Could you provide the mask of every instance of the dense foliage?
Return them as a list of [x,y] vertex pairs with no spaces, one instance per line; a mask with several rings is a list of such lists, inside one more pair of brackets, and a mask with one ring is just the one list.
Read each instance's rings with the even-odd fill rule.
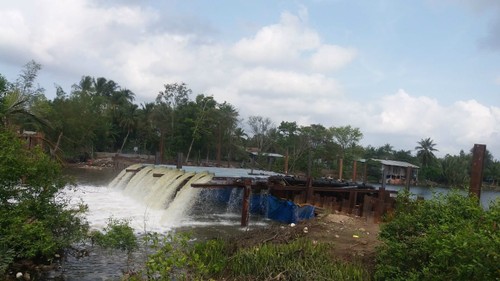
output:
[[[429,136],[416,141],[415,150],[397,150],[389,144],[378,147],[360,145],[363,135],[360,129],[349,125],[325,127],[321,124],[301,125],[294,121],[282,121],[278,124],[266,116],[249,116],[246,121],[241,119],[237,108],[225,101],[218,101],[212,96],[194,92],[184,83],[170,83],[159,89],[154,100],[140,103],[135,102],[136,94],[112,80],[102,77],[83,76],[67,93],[57,85],[51,101],[45,97],[45,90],[36,86],[36,77],[42,66],[32,61],[25,65],[16,81],[10,82],[0,75],[0,126],[14,128],[19,131],[30,130],[43,132],[45,148],[54,157],[70,161],[84,161],[94,156],[95,152],[116,152],[158,155],[161,162],[174,162],[179,152],[183,153],[185,163],[227,165],[268,169],[282,172],[285,166],[284,158],[269,159],[264,153],[276,153],[288,156],[288,172],[292,174],[304,174],[308,172],[315,177],[324,176],[346,179],[353,178],[354,160],[373,158],[404,161],[421,167],[418,174],[420,182],[438,183],[449,186],[462,187],[469,183],[471,153],[460,151],[458,155],[447,155],[442,158],[435,157],[439,147]],[[493,155],[487,153],[484,180],[492,185],[497,185],[500,175],[500,161],[494,160]],[[382,176],[379,162],[372,162],[367,169],[369,181],[380,181]],[[261,153],[251,161],[248,150]],[[343,173],[339,176],[339,160],[343,159]],[[361,179],[362,169],[357,168],[357,178]],[[152,93],[140,93],[144,96]]]
[[380,237],[383,243],[378,252],[376,279],[383,280],[500,280],[500,233],[499,229],[500,215],[500,200],[494,201],[488,210],[484,210],[477,202],[477,198],[464,196],[456,191],[443,195],[437,195],[431,200],[411,200],[409,194],[403,194],[398,197],[398,203],[396,211],[381,228]]
[[26,143],[20,140],[17,135],[8,130],[0,129],[0,181],[0,257],[0,269],[4,270],[13,261],[24,259],[50,260],[59,251],[71,245],[83,237],[86,233],[87,227],[86,222],[78,215],[84,208],[71,209],[63,199],[56,197],[66,183],[62,178],[59,165],[53,161],[39,148],[27,149]]

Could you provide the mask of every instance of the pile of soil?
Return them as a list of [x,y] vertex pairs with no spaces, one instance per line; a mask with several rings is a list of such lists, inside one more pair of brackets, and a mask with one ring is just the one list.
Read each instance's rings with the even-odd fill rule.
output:
[[285,243],[292,240],[303,237],[317,242],[333,244],[332,257],[336,259],[340,259],[351,262],[360,262],[372,270],[375,263],[375,248],[380,243],[378,239],[379,229],[379,224],[374,223],[363,218],[338,213],[321,215],[313,219],[301,221],[297,224],[283,225],[273,225],[263,229],[254,229],[243,233],[235,239],[236,247],[250,247],[259,245],[263,243]]

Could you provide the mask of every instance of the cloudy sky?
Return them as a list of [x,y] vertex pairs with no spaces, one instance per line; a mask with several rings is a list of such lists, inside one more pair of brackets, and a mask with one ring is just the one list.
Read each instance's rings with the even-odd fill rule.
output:
[[67,91],[85,75],[110,79],[136,93],[136,102],[151,102],[167,83],[184,82],[197,94],[213,95],[218,102],[227,101],[239,109],[242,119],[254,114],[269,117],[277,124],[283,121],[296,121],[302,125],[322,123],[325,127],[349,125],[360,128],[364,135],[362,144],[376,147],[389,143],[396,149],[413,150],[419,140],[429,137],[437,144],[438,156],[458,154],[461,149],[468,150],[476,143],[484,143],[496,158],[500,160],[500,0],[423,0],[409,1],[387,0],[320,0],[300,1],[282,0],[162,1],[118,0],[18,0],[3,2],[0,8],[0,73],[13,82],[23,65],[33,59],[42,65],[39,82],[51,100],[55,95],[54,83],[60,85]]

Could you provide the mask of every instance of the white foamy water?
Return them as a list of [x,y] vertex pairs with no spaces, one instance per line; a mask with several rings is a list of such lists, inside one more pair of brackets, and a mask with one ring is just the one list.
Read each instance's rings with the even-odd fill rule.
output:
[[[71,188],[67,188],[63,191],[62,196],[71,200],[72,205],[82,203],[88,206],[88,210],[85,215],[92,229],[103,230],[110,218],[127,220],[129,224],[137,233],[152,232],[164,233],[178,227],[221,226],[239,226],[241,217],[241,210],[233,206],[241,200],[241,190],[234,190],[229,203],[222,212],[210,209],[210,198],[203,198],[197,201],[201,195],[201,189],[191,187],[191,183],[207,183],[214,174],[229,175],[229,170],[234,174],[248,175],[248,171],[241,169],[232,169],[214,168],[209,172],[205,169],[196,169],[192,167],[183,171],[179,171],[172,167],[160,166],[148,166],[134,165],[122,171],[108,186],[98,186],[83,184]],[[192,212],[192,207],[196,204],[207,204],[209,208],[197,212]],[[267,222],[250,220],[250,226],[262,226]]]
[[135,199],[124,194],[123,190],[114,188],[110,188],[106,186],[98,186],[80,185],[75,188],[65,189],[63,193],[66,198],[71,198],[71,202],[75,205],[81,202],[89,207],[85,215],[92,229],[97,229],[102,230],[108,222],[109,218],[122,219],[128,220],[132,228],[137,232],[151,231],[158,232],[167,232],[174,226],[159,223],[163,214],[163,210],[155,210]]

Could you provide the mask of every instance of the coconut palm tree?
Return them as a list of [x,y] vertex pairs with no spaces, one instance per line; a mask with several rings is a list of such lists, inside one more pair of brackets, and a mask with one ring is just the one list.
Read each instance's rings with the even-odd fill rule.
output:
[[418,142],[418,146],[415,147],[415,150],[417,150],[417,156],[420,160],[421,163],[423,167],[426,167],[436,158],[434,154],[435,151],[439,151],[435,148],[436,145],[431,138],[425,138],[427,139],[423,139]]
[[120,121],[119,123],[121,127],[127,131],[126,135],[122,143],[121,147],[119,151],[121,153],[125,145],[130,134],[136,127],[138,119],[138,113],[137,108],[139,107],[135,104],[128,104],[127,106],[123,107],[120,113]]
[[18,119],[24,117],[33,120],[38,123],[44,126],[49,127],[48,122],[39,116],[31,110],[28,106],[29,101],[29,97],[23,94],[17,89],[13,89],[13,90],[0,94],[0,126],[7,127],[10,125],[14,125]]

